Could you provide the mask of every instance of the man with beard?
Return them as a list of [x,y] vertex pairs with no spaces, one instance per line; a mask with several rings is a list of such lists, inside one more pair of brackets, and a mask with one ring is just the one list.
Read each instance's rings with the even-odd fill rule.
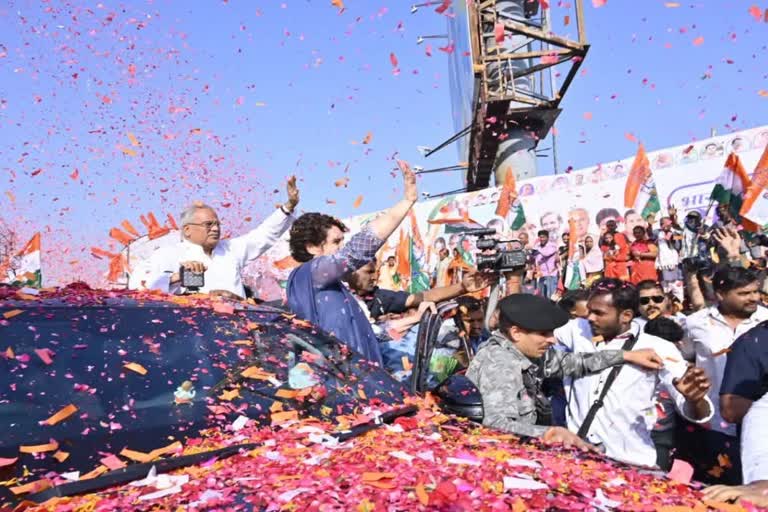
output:
[[[741,479],[739,448],[736,425],[723,418],[719,406],[719,396],[727,360],[726,355],[737,338],[768,318],[768,309],[759,306],[759,282],[756,274],[742,267],[728,266],[717,271],[712,278],[712,284],[717,300],[716,304],[690,315],[687,320],[687,334],[695,352],[696,366],[705,370],[713,384],[709,395],[713,402],[717,405],[710,429],[695,432],[694,452],[696,456],[695,465],[702,479],[712,480],[713,475],[719,483],[738,484]],[[726,454],[729,464],[719,464],[717,458]]]
[[673,400],[678,411],[692,422],[703,423],[710,419],[714,408],[707,394],[711,383],[701,368],[689,368],[674,345],[665,340],[643,332],[637,324],[632,322],[638,303],[637,291],[631,284],[615,279],[602,279],[592,286],[588,303],[589,316],[587,320],[573,320],[566,326],[555,333],[559,343],[566,351],[600,353],[604,351],[620,349],[647,349],[655,351],[664,361],[663,366],[656,372],[632,366],[614,370],[604,370],[598,374],[566,381],[568,427],[593,444],[601,445],[609,457],[638,465],[653,466],[659,462],[648,424],[655,414],[654,397],[659,389],[665,390]]

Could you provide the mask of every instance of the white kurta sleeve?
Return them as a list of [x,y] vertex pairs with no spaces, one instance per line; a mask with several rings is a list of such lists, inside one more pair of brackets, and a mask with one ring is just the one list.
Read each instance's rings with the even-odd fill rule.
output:
[[230,243],[232,248],[237,252],[237,256],[242,266],[249,262],[254,260],[263,254],[275,244],[280,238],[291,226],[296,219],[291,215],[286,215],[282,210],[278,208],[262,222],[259,226],[242,236],[231,239]]
[[131,286],[133,289],[158,290],[167,293],[178,293],[179,288],[176,284],[171,290],[170,280],[171,274],[178,271],[179,264],[178,259],[178,250],[161,249],[154,252],[149,259],[139,265],[131,279]]
[[689,416],[686,409],[687,400],[676,388],[674,384],[674,380],[682,378],[687,370],[688,366],[681,353],[673,344],[668,342],[661,345],[653,347],[664,362],[664,366],[658,373],[660,384],[669,394],[674,401],[677,409],[682,416],[687,420],[693,423],[703,424],[708,422],[712,419],[714,412],[714,407],[708,396],[703,399],[708,403],[709,412],[703,419],[695,419]]

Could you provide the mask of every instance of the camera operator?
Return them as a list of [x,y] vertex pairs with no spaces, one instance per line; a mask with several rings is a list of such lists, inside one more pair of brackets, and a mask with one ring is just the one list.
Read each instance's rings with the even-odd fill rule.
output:
[[294,220],[292,214],[299,201],[299,193],[294,175],[287,182],[288,201],[263,221],[261,225],[242,236],[221,241],[221,224],[215,210],[202,202],[195,202],[183,211],[180,218],[182,239],[178,244],[155,251],[143,267],[132,278],[131,288],[154,289],[173,294],[186,292],[182,282],[182,271],[203,274],[204,283],[197,291],[214,295],[223,295],[235,298],[245,298],[245,292],[241,275],[242,269],[269,249],[292,224]]

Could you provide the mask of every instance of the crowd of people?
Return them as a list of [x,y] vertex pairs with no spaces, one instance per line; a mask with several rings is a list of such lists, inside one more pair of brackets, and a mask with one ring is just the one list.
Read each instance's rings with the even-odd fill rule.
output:
[[768,427],[768,334],[762,236],[745,233],[726,204],[717,207],[717,224],[704,226],[701,215],[692,211],[680,224],[673,209],[657,222],[651,217],[635,222],[628,233],[619,231],[619,218],[603,218],[601,236],[578,235],[576,256],[566,232],[559,243],[544,229],[532,242],[521,236],[526,265],[501,272],[479,272],[457,253],[442,247],[431,271],[431,288],[413,293],[402,287],[412,276],[399,276],[397,256],[381,255],[381,248],[409,213],[418,198],[415,176],[407,164],[399,162],[404,181],[404,197],[345,241],[348,228],[340,219],[318,212],[292,217],[300,197],[293,178],[287,185],[288,200],[257,229],[241,237],[221,241],[220,221],[211,207],[197,203],[184,212],[180,245],[153,256],[137,274],[141,286],[178,294],[185,292],[179,269],[205,273],[203,292],[234,297],[246,295],[239,272],[288,230],[291,256],[298,264],[287,280],[286,305],[295,315],[316,325],[401,380],[408,377],[413,363],[417,326],[423,314],[448,300],[456,301],[452,320],[445,322],[430,364],[439,381],[453,373],[464,373],[482,395],[485,425],[519,435],[599,451],[619,461],[668,470],[679,460],[693,466],[696,479],[715,485],[707,491],[712,499],[765,501],[768,488],[768,444],[761,435]]

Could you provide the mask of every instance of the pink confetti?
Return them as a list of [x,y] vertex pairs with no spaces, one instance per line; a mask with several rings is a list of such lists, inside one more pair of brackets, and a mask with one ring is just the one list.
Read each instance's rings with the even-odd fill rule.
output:
[[52,350],[45,348],[41,349],[35,349],[35,352],[38,356],[46,365],[51,365],[53,362],[52,357]]

